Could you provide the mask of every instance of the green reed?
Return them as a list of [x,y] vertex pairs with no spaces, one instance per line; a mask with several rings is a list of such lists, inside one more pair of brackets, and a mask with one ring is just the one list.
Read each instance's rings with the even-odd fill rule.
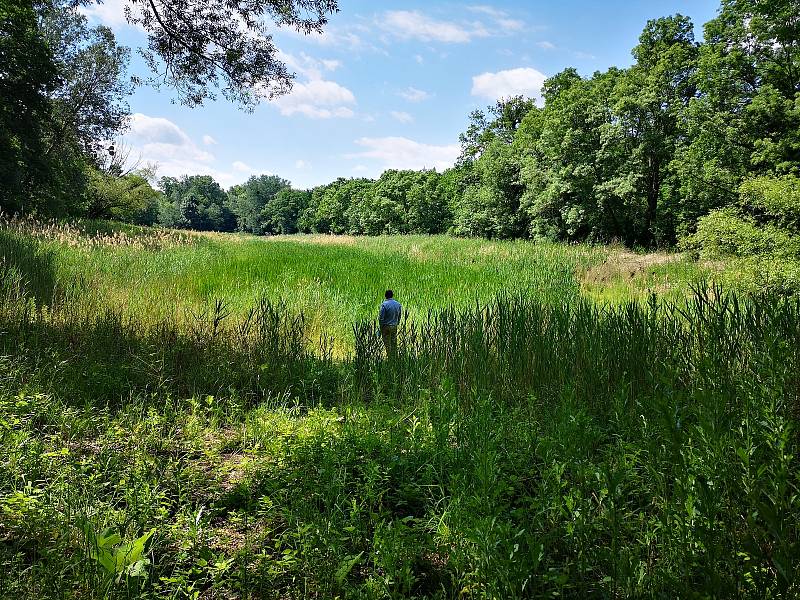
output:
[[[426,240],[366,240],[357,251],[278,240],[240,251],[200,241],[166,249],[92,249],[85,255],[18,234],[1,236],[0,301],[0,590],[9,597],[155,598],[159,597],[346,598],[712,597],[787,598],[800,594],[800,487],[797,422],[800,415],[800,302],[792,298],[739,296],[711,286],[697,286],[680,299],[600,305],[581,299],[574,275],[576,250],[497,245],[490,260],[473,245],[453,255]],[[396,360],[386,360],[364,282],[385,265],[403,267],[409,310],[400,331]],[[304,290],[316,274],[337,299],[363,297],[363,309],[318,313],[328,295]],[[449,287],[481,281],[472,296],[444,287],[412,288],[436,272]],[[532,267],[521,285],[502,285],[522,263]],[[250,272],[253,281],[231,291],[232,279]],[[353,340],[335,351],[333,334]],[[412,250],[434,264],[411,263]],[[267,290],[253,284],[263,275]],[[143,285],[160,282],[146,295]]]

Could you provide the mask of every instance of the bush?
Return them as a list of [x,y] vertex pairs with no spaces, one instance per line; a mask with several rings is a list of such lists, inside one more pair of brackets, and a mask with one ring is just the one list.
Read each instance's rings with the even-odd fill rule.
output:
[[769,289],[783,293],[797,293],[800,289],[800,202],[800,178],[790,177],[762,177],[745,181],[740,188],[739,206],[715,210],[699,220],[696,233],[684,239],[682,245],[703,259],[733,259],[727,278],[732,285],[749,290]]
[[770,255],[776,258],[800,258],[800,240],[796,235],[771,223],[761,225],[753,218],[743,214],[741,210],[733,207],[727,207],[713,211],[698,222],[697,232],[684,240],[684,247],[695,250],[698,256],[705,259],[742,258],[765,255]]
[[90,218],[110,219],[143,225],[154,225],[158,216],[158,207],[161,194],[150,186],[149,182],[140,174],[132,173],[118,177],[104,173],[91,167],[86,169],[87,185],[87,206],[86,213]]
[[740,188],[740,203],[755,213],[759,213],[766,219],[776,222],[781,226],[792,230],[796,233],[800,228],[800,177],[792,176],[779,177],[761,177],[745,181]]

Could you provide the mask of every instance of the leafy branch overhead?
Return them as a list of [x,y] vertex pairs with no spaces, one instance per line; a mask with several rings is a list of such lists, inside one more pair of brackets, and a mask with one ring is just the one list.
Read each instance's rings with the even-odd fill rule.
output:
[[[271,98],[290,91],[294,76],[279,57],[279,51],[273,40],[273,32],[278,28],[289,28],[306,35],[321,33],[329,15],[338,11],[337,0],[170,0],[127,0],[125,15],[128,23],[141,27],[147,34],[147,46],[139,50],[153,74],[148,83],[173,87],[184,104],[194,106],[215,98],[215,90],[220,90],[225,98],[251,110],[263,97]],[[75,6],[93,4],[96,0],[71,0]]]

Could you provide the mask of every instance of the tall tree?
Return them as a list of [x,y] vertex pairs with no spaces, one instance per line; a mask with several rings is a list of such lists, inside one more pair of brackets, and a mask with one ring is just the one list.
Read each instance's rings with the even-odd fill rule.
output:
[[590,79],[582,79],[574,69],[568,69],[546,81],[544,88],[545,110],[529,113],[520,128],[515,144],[522,156],[521,178],[525,188],[521,202],[530,219],[529,231],[531,237],[571,241],[589,240],[599,242],[617,239],[628,241],[633,236],[631,222],[632,188],[627,176],[620,169],[630,157],[618,119],[615,115],[611,95],[624,71],[612,69],[605,73],[597,73]]
[[48,95],[58,86],[58,74],[52,53],[38,26],[37,16],[29,0],[7,0],[0,3],[0,210],[8,212],[28,211],[36,208],[30,190],[41,186],[48,177],[49,166],[43,158],[43,129],[51,115]]
[[684,218],[689,233],[699,217],[718,207],[736,202],[738,185],[750,174],[789,173],[800,163],[800,97],[800,2],[796,0],[723,0],[718,16],[707,23],[695,80],[699,93],[687,110],[688,136],[681,148],[678,162]]
[[298,221],[302,213],[310,204],[311,192],[304,190],[296,190],[289,187],[285,187],[276,193],[272,200],[267,204],[262,212],[263,232],[277,234],[293,234],[298,232]]
[[352,205],[361,203],[364,196],[369,193],[373,181],[365,179],[348,179],[340,178],[327,185],[313,189],[311,202],[302,219],[304,226],[313,232],[339,234],[349,232],[363,232],[359,224],[352,222],[359,217],[353,215]]
[[61,76],[61,84],[50,95],[54,113],[54,122],[48,152],[59,152],[64,144],[73,139],[87,156],[92,157],[106,150],[110,141],[125,129],[130,112],[127,99],[134,89],[127,72],[130,53],[129,49],[118,45],[112,31],[105,26],[91,27],[83,15],[65,5],[63,0],[54,0],[41,10],[41,29],[56,58],[56,64]]
[[473,235],[505,239],[525,236],[527,226],[527,215],[521,209],[521,196],[524,189],[520,177],[521,157],[514,147],[499,140],[495,139],[474,164],[473,169],[476,182],[466,188],[462,201],[455,211],[453,225],[453,233],[460,235]]
[[455,190],[451,188],[452,176],[448,174],[448,178],[443,182],[443,176],[434,171],[423,171],[416,176],[407,193],[407,211],[408,231],[412,233],[437,234],[446,232],[452,224],[452,217],[450,201]]
[[460,165],[468,164],[478,158],[495,139],[499,139],[506,144],[511,142],[517,129],[526,115],[535,107],[535,100],[519,95],[498,100],[495,105],[489,106],[486,111],[476,110],[469,114],[469,124],[466,131],[459,136],[461,147],[461,155],[456,163]]
[[279,192],[290,186],[290,182],[275,175],[262,175],[260,176],[252,176],[246,183],[232,188],[229,193],[230,201],[230,207],[236,217],[239,230],[259,235],[268,232],[265,228],[265,210]]
[[649,21],[633,51],[636,62],[620,80],[614,93],[615,111],[619,117],[631,150],[630,175],[643,203],[637,241],[644,244],[674,241],[674,225],[667,220],[668,214],[659,214],[660,205],[675,202],[669,183],[673,175],[670,166],[679,143],[685,134],[681,117],[695,93],[694,76],[697,65],[698,47],[694,39],[693,25],[687,17],[677,15]]

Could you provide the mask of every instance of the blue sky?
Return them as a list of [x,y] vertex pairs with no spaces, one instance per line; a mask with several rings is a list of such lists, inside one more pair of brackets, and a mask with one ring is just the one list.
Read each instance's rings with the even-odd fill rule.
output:
[[[292,181],[296,187],[310,187],[342,177],[376,177],[387,168],[447,168],[458,155],[458,134],[466,128],[469,111],[493,103],[497,97],[518,93],[536,96],[543,79],[573,65],[583,75],[632,62],[630,52],[647,20],[679,12],[693,18],[699,40],[703,24],[715,15],[719,0],[599,0],[438,2],[341,0],[341,12],[332,17],[323,36],[305,37],[292,32],[278,32],[275,41],[297,77],[293,93],[274,102],[265,102],[249,114],[222,99],[191,109],[173,102],[171,91],[140,87],[129,101],[134,115],[126,140],[134,156],[159,165],[158,175],[211,174],[226,188],[255,174],[274,173]],[[123,13],[124,0],[109,0],[88,10],[91,20],[112,26],[120,42],[135,49],[145,41],[141,32],[125,24]],[[133,52],[132,72],[147,75],[146,68]]]

